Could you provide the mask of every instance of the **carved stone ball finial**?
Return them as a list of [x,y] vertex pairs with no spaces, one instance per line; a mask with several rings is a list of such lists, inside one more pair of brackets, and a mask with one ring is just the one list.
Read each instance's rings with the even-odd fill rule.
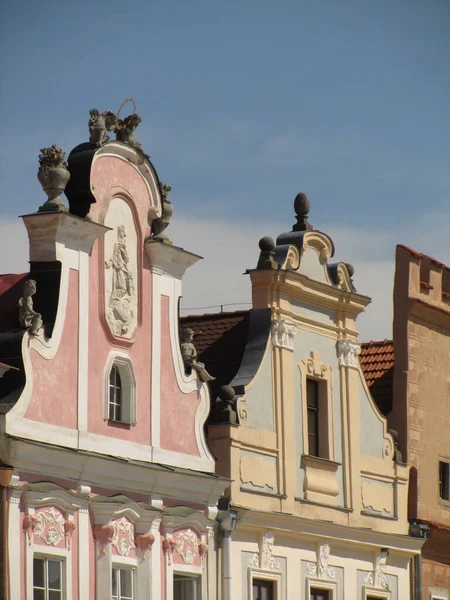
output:
[[237,424],[237,418],[236,405],[234,401],[235,391],[233,387],[229,385],[224,385],[220,387],[218,394],[220,401],[218,404],[219,412],[218,416],[221,422],[235,424]]
[[19,300],[18,304],[19,308],[19,321],[21,326],[29,331],[30,335],[34,336],[38,335],[39,331],[42,327],[43,321],[40,313],[37,313],[33,308],[33,301],[32,297],[36,292],[36,282],[30,278],[24,284],[23,291],[23,295]]
[[162,213],[160,217],[152,222],[152,234],[151,239],[167,244],[172,245],[172,242],[164,232],[170,223],[173,215],[173,207],[169,199],[168,195],[172,188],[168,183],[161,183],[160,187],[162,203]]
[[257,269],[272,269],[277,268],[277,264],[274,259],[274,255],[275,241],[270,237],[266,236],[261,238],[259,242],[260,254],[257,266]]
[[307,231],[312,230],[312,226],[308,222],[308,216],[310,208],[310,202],[305,193],[299,192],[294,201],[294,208],[296,215],[297,223],[293,227],[293,231]]
[[94,108],[90,110],[90,118],[88,123],[90,136],[89,140],[91,144],[97,147],[101,147],[109,141],[108,131],[112,131],[115,127],[117,123],[117,117],[111,110],[107,110],[100,113],[99,110]]
[[61,195],[65,188],[70,177],[70,173],[67,169],[67,163],[65,160],[65,152],[55,144],[50,147],[40,149],[39,161],[40,165],[37,176],[40,183],[49,198],[43,205],[39,207],[39,211],[51,211],[58,210],[67,211],[66,207],[61,199]]

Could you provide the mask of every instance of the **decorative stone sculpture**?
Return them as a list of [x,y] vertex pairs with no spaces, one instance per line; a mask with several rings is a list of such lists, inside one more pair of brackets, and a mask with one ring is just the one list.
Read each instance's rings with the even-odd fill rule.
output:
[[142,146],[134,136],[134,131],[142,121],[142,119],[138,113],[134,113],[122,119],[118,119],[114,130],[116,134],[116,140],[122,142],[131,146],[137,150],[148,159],[151,158],[144,151]]
[[308,215],[310,208],[310,202],[305,193],[299,192],[294,201],[294,211],[295,209],[297,223],[293,227],[293,231],[310,231],[314,228],[312,226],[308,221]]
[[382,589],[390,591],[392,588],[392,584],[385,575],[387,559],[389,552],[387,549],[381,549],[380,553],[377,555],[373,572],[368,573],[364,580],[364,584],[375,588]]
[[67,549],[70,550],[71,548],[71,542],[73,533],[76,528],[75,522],[73,520],[67,519],[64,523],[64,532],[67,542]]
[[196,371],[201,381],[205,382],[215,380],[207,371],[204,364],[197,361],[197,352],[193,343],[193,338],[195,334],[193,330],[189,328],[182,330],[181,337],[182,342],[181,345],[181,353],[185,366]]
[[27,513],[24,516],[22,524],[22,530],[27,534],[28,540],[29,545],[31,546],[33,539],[33,533],[36,526],[37,520],[34,516]]
[[216,405],[218,414],[217,416],[220,421],[226,423],[237,424],[237,420],[236,403],[234,400],[235,396],[235,391],[233,387],[228,385],[223,385],[219,390],[218,394],[219,400]]
[[296,326],[283,320],[272,320],[272,342],[274,346],[286,349],[292,351],[294,350],[294,342],[296,330]]
[[23,295],[19,300],[19,322],[22,327],[29,330],[30,335],[34,336],[38,335],[40,329],[41,329],[43,322],[41,314],[34,311],[32,297],[36,292],[36,282],[30,278],[24,284],[23,291]]
[[337,343],[337,352],[339,365],[343,367],[348,367],[359,368],[359,356],[361,352],[361,347],[357,342],[353,342],[349,340],[339,340]]
[[49,198],[43,205],[39,207],[39,211],[53,211],[57,210],[64,211],[68,210],[61,199],[61,195],[65,188],[70,177],[70,173],[67,169],[67,163],[65,160],[65,152],[55,144],[50,147],[40,149],[39,161],[40,165],[37,176],[40,183]]
[[166,183],[162,183],[160,186],[162,199],[162,214],[160,218],[156,219],[152,222],[152,234],[151,239],[167,244],[173,244],[164,232],[170,223],[173,213],[173,207],[168,197],[169,193],[172,189],[170,185]]
[[96,526],[94,529],[94,538],[99,545],[100,549],[100,555],[106,555],[106,548],[107,544],[111,543],[115,532],[114,524],[108,523],[107,524]]
[[107,316],[108,321],[114,334],[123,335],[128,332],[130,323],[132,319],[135,305],[135,293],[133,277],[129,267],[129,258],[126,246],[126,233],[124,225],[119,225],[117,230],[118,240],[114,245],[112,257],[107,261],[105,261],[105,267],[113,269],[111,293],[109,299],[109,310]]
[[308,575],[317,577],[321,579],[335,579],[336,577],[335,569],[329,566],[330,548],[329,544],[320,545],[317,563],[307,563],[307,567],[306,570]]
[[273,570],[280,571],[280,564],[273,555],[274,535],[272,531],[266,531],[259,541],[259,552],[254,554],[249,561],[249,565],[258,568],[266,570]]
[[90,118],[88,123],[90,136],[89,140],[91,144],[100,147],[107,143],[110,139],[107,132],[113,130],[117,123],[117,117],[111,110],[107,110],[101,113],[95,108],[90,111]]

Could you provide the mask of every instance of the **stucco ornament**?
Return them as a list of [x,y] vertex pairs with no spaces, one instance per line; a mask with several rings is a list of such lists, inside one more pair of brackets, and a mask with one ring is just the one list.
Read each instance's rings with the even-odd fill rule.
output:
[[360,344],[353,342],[349,340],[339,340],[337,343],[337,352],[339,365],[344,367],[348,367],[359,368],[359,357],[361,350]]
[[201,381],[205,382],[215,380],[215,377],[211,376],[206,369],[204,364],[198,361],[197,360],[197,352],[193,343],[193,339],[195,334],[193,330],[189,328],[181,330],[181,353],[185,366],[196,371]]
[[136,547],[139,552],[141,560],[144,560],[146,555],[147,551],[151,549],[155,540],[155,536],[150,532],[143,534],[135,534],[134,542]]
[[67,163],[65,160],[65,152],[55,144],[50,147],[40,149],[39,161],[40,165],[38,172],[38,179],[41,185],[48,197],[48,199],[43,205],[39,207],[39,211],[53,211],[58,210],[67,211],[66,207],[61,199],[61,195],[65,188],[70,178],[70,174],[67,168]]
[[391,582],[387,578],[385,574],[388,554],[388,550],[382,549],[376,558],[374,571],[369,573],[364,580],[364,584],[368,586],[372,586],[378,589],[383,589],[391,591],[392,587]]
[[335,579],[336,575],[334,568],[329,566],[330,548],[329,544],[322,544],[319,549],[319,553],[317,563],[308,563],[306,569],[308,575],[316,577],[320,579]]
[[36,283],[34,280],[30,279],[24,283],[23,292],[23,296],[20,298],[18,303],[19,307],[19,322],[22,327],[29,330],[30,335],[34,336],[38,335],[39,331],[42,327],[43,321],[40,313],[34,311],[32,297],[36,292]]
[[106,547],[112,540],[115,533],[115,529],[112,523],[108,523],[103,525],[94,527],[94,538],[99,545],[100,549],[100,555],[105,555]]
[[109,296],[108,304],[107,319],[113,333],[117,335],[126,335],[129,331],[131,323],[134,319],[135,314],[137,310],[137,301],[134,283],[134,278],[129,265],[129,257],[126,245],[126,233],[124,225],[119,225],[117,229],[117,241],[114,245],[112,256],[109,260],[105,261],[105,265],[106,269],[112,268],[112,279]]
[[287,349],[293,352],[294,348],[294,341],[296,329],[296,326],[287,322],[283,320],[272,320],[272,342],[274,346]]
[[162,542],[162,544],[163,552],[167,555],[168,565],[171,565],[173,560],[173,553],[176,547],[176,543],[172,535],[171,534],[167,534],[164,538]]
[[34,516],[29,514],[25,514],[23,519],[22,526],[23,531],[26,533],[28,540],[28,544],[31,545],[33,540],[33,535],[34,529],[36,525],[37,520]]
[[61,512],[54,507],[50,507],[49,509],[45,509],[39,512],[36,517],[36,521],[34,529],[34,533],[35,537],[42,539],[46,544],[55,546],[65,539],[65,520]]
[[185,564],[192,564],[197,556],[199,556],[199,541],[197,533],[190,529],[177,533],[174,535],[177,554],[181,556]]
[[259,553],[255,553],[249,561],[249,565],[258,568],[268,570],[280,570],[280,563],[276,561],[273,555],[274,535],[271,531],[267,531],[260,540],[259,547]]
[[67,549],[70,550],[71,548],[72,535],[76,527],[75,523],[73,520],[67,519],[64,523],[64,532],[66,539],[67,545]]
[[126,516],[112,522],[114,529],[114,533],[111,539],[112,546],[116,548],[117,553],[121,556],[128,556],[131,549],[135,549],[134,534],[134,525],[127,520]]
[[90,115],[89,124],[88,122],[90,136],[89,140],[91,144],[97,147],[100,147],[107,143],[110,139],[107,132],[111,131],[115,128],[117,121],[117,116],[111,110],[107,110],[100,113],[98,109],[94,108],[89,111]]

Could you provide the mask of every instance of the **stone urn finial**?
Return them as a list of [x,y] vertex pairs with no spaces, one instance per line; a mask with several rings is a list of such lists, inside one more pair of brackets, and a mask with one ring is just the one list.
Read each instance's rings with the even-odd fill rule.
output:
[[48,200],[39,208],[39,212],[52,211],[67,211],[65,204],[61,199],[61,195],[65,188],[70,177],[70,173],[67,169],[67,163],[65,160],[65,152],[55,144],[50,147],[40,149],[39,161],[40,165],[38,172],[38,179],[42,187],[48,196]]
[[296,214],[296,218],[297,222],[293,227],[293,231],[309,231],[313,229],[312,225],[308,221],[308,216],[310,208],[310,204],[309,200],[304,192],[299,192],[294,201],[294,209]]

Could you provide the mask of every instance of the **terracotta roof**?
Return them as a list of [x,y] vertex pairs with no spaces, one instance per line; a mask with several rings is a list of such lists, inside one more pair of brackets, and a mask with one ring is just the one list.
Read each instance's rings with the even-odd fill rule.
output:
[[434,258],[428,255],[419,252],[407,246],[402,244],[398,244],[397,248],[398,247],[402,248],[408,251],[409,253],[418,258],[422,258],[430,260],[430,261],[438,266],[449,269],[450,268],[449,266]]
[[212,397],[216,396],[220,386],[229,383],[237,372],[241,363],[247,341],[249,326],[249,310],[224,313],[219,313],[187,316],[180,319],[181,328],[191,328],[195,331],[194,343],[198,353],[199,360],[205,364],[210,374],[216,377],[216,381],[211,382]]
[[361,345],[360,363],[366,380],[374,399],[382,413],[386,415],[392,410],[393,380],[394,366],[394,348],[392,340],[384,340],[382,341],[371,341]]

